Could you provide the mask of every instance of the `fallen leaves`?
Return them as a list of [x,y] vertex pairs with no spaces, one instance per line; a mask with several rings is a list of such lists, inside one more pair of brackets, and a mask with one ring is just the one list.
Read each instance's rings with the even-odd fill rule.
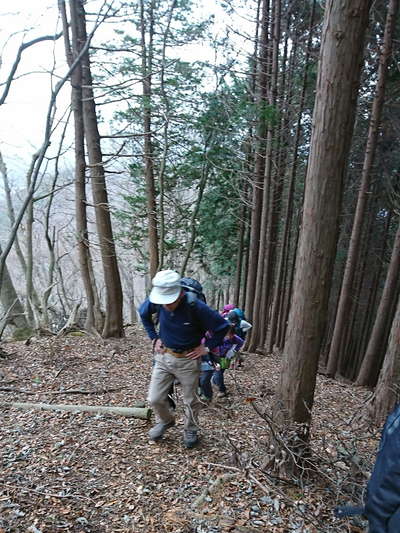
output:
[[[33,339],[29,345],[14,342],[7,350],[13,356],[0,360],[0,400],[3,408],[0,441],[2,468],[0,475],[0,532],[25,531],[32,533],[50,533],[54,531],[114,533],[122,532],[133,533],[260,533],[320,533],[313,522],[315,517],[327,526],[324,532],[343,532],[343,522],[333,518],[331,511],[336,504],[343,477],[347,475],[346,456],[338,456],[339,439],[351,439],[351,432],[341,433],[339,426],[344,418],[350,419],[363,403],[365,394],[319,376],[313,428],[313,450],[316,455],[327,456],[338,465],[329,473],[338,490],[321,478],[296,486],[273,481],[258,467],[266,453],[269,429],[251,406],[268,401],[267,391],[274,391],[279,371],[279,359],[255,354],[247,354],[244,368],[225,372],[229,398],[218,399],[201,412],[202,442],[198,449],[187,451],[182,446],[182,412],[181,393],[178,386],[177,426],[159,443],[150,446],[147,436],[150,423],[137,419],[82,413],[42,411],[18,411],[6,405],[12,401],[29,401],[53,403],[70,403],[72,398],[82,404],[132,406],[146,400],[151,368],[150,344],[139,329],[132,328],[125,339],[106,344],[90,337],[73,337]],[[371,462],[377,440],[369,436],[358,441],[357,455],[367,464]],[[346,531],[362,531],[346,523]],[[13,390],[2,391],[1,387],[8,387],[12,378]]]

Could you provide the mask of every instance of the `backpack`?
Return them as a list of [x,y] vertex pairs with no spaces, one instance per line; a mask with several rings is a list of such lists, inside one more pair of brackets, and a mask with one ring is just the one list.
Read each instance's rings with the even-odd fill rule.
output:
[[195,279],[187,277],[183,277],[180,281],[182,287],[185,291],[187,296],[187,300],[189,304],[193,306],[194,302],[198,299],[206,303],[206,299],[204,294],[202,285]]
[[233,310],[238,316],[240,320],[246,320],[245,315],[243,310],[239,308],[234,308]]
[[[198,281],[193,278],[184,277],[180,279],[180,283],[186,294],[187,301],[190,306],[191,320],[193,321],[195,317],[194,310],[196,303],[198,299],[206,303],[206,299],[204,294],[202,285]],[[156,304],[157,310],[157,315],[154,320],[156,326],[159,322],[159,304]]]

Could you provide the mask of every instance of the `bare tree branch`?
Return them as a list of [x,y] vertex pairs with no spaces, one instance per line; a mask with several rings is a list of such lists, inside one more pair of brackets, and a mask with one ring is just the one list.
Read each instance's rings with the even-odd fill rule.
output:
[[32,46],[40,42],[49,40],[56,41],[62,36],[63,32],[61,32],[55,35],[48,35],[37,38],[25,43],[21,44],[18,50],[16,57],[6,81],[4,90],[2,95],[0,99],[0,106],[4,103],[7,96],[16,71],[20,62],[22,55],[23,51]]

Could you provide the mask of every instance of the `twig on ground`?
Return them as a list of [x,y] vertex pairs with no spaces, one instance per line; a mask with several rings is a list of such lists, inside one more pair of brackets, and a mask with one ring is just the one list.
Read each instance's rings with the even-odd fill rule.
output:
[[204,503],[207,496],[211,495],[224,483],[232,479],[237,476],[240,472],[225,474],[219,476],[206,487],[201,493],[194,501],[191,505],[192,510],[200,506]]
[[90,498],[83,496],[74,494],[70,494],[60,495],[62,494],[49,493],[29,488],[24,488],[20,486],[6,483],[7,484],[2,484],[3,487],[11,488],[30,493],[32,493],[45,496],[47,497],[63,499],[70,498],[82,499],[87,500],[92,502],[94,501]]

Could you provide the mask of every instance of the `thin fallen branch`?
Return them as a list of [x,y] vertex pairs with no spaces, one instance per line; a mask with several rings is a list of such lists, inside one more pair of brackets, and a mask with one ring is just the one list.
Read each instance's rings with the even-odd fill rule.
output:
[[54,380],[59,376],[64,369],[68,367],[67,363],[66,365],[65,363],[58,371],[55,375],[53,379]]
[[46,394],[56,395],[67,394],[82,394],[86,395],[93,394],[104,394],[106,393],[119,391],[126,387],[119,387],[117,388],[109,388],[93,390],[73,389],[60,390],[56,391],[47,392]]
[[17,393],[34,395],[39,393],[44,394],[56,395],[73,394],[82,394],[86,395],[93,394],[103,394],[111,392],[119,391],[125,387],[111,388],[93,390],[75,389],[70,389],[54,391],[47,391],[43,390],[31,391],[19,389],[12,387],[8,387],[2,386],[4,387],[0,387],[0,391],[5,392],[13,392]]
[[18,485],[16,485],[5,483],[7,484],[2,484],[2,486],[8,488],[17,489],[18,491],[22,491],[31,493],[45,496],[47,497],[63,499],[68,498],[73,498],[87,500],[94,502],[93,501],[92,499],[84,496],[72,494],[65,494],[65,495],[53,493],[49,493],[42,491],[35,490],[30,488],[26,489]]
[[97,414],[109,414],[143,419],[148,420],[152,414],[152,410],[149,408],[144,408],[132,407],[132,408],[116,406],[98,406],[66,404],[51,404],[24,402],[13,402],[9,403],[5,403],[2,405],[22,409],[38,409],[59,411],[57,410],[72,412],[85,412]]
[[195,509],[201,506],[206,500],[207,496],[212,495],[221,485],[230,480],[236,477],[240,473],[238,472],[232,473],[220,475],[205,488],[201,493],[194,501],[191,505],[191,509]]
[[37,393],[36,392],[28,391],[20,389],[14,388],[15,387],[10,387],[2,386],[4,387],[0,387],[0,391],[3,392],[11,392],[23,394],[28,394],[32,395]]

